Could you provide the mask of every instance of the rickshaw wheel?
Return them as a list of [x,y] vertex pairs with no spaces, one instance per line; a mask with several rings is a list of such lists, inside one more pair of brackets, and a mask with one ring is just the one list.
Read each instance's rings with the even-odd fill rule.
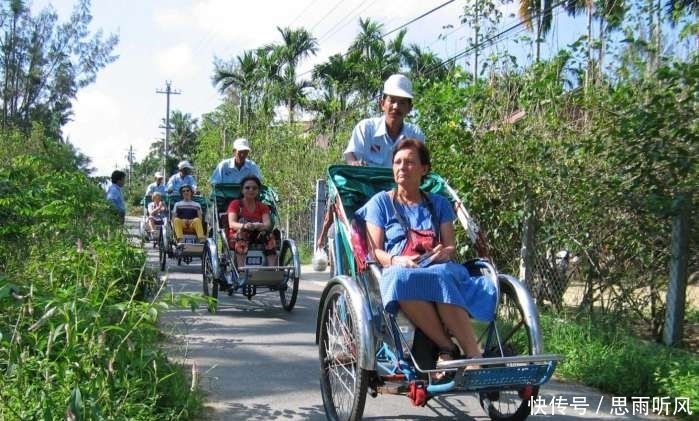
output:
[[213,267],[213,255],[208,247],[204,247],[202,258],[203,292],[204,296],[213,298],[215,300],[207,305],[209,312],[215,312],[217,309],[217,304],[219,289],[219,282],[214,278]]
[[356,421],[361,420],[363,414],[369,382],[370,372],[358,366],[358,355],[362,347],[357,325],[358,318],[350,301],[349,296],[342,285],[336,285],[331,288],[322,304],[322,317],[320,326],[319,347],[319,355],[321,367],[321,392],[326,414],[328,420],[337,421]]
[[167,257],[165,243],[165,236],[164,227],[161,226],[160,229],[159,242],[158,240],[159,256],[160,270],[163,271],[165,270]]
[[[526,324],[522,307],[512,287],[505,283],[501,283],[501,289],[500,300],[495,320],[502,343],[499,349],[495,345],[486,349],[485,356],[502,356],[533,355],[532,337],[529,328]],[[517,389],[483,392],[478,393],[481,407],[486,411],[490,419],[494,421],[523,421],[530,415],[532,398],[537,398],[539,386],[527,386]]]
[[[299,286],[299,273],[295,270],[288,270],[283,282],[279,289],[281,304],[286,311],[292,311],[295,305],[297,298]],[[280,266],[294,266],[294,256],[292,247],[285,243],[280,253],[279,262]]]

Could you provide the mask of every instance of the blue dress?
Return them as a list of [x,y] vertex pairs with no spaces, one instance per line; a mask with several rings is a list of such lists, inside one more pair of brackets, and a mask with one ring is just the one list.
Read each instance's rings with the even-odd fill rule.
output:
[[[380,284],[383,305],[388,313],[396,314],[399,309],[398,301],[409,300],[419,300],[456,305],[466,310],[473,318],[483,321],[493,320],[496,301],[496,290],[490,279],[484,276],[472,277],[463,265],[453,262],[435,263],[425,268],[407,268],[395,265],[383,269]],[[422,230],[433,229],[433,219],[441,225],[446,222],[453,222],[456,216],[450,203],[445,197],[434,194],[427,194],[430,205],[424,200],[418,205],[403,205],[393,202],[389,194],[384,191],[375,195],[354,214],[358,219],[385,228],[384,250],[393,255],[400,255],[406,245],[406,234],[395,213],[400,212],[403,220],[412,228]],[[437,214],[432,215],[431,208]]]

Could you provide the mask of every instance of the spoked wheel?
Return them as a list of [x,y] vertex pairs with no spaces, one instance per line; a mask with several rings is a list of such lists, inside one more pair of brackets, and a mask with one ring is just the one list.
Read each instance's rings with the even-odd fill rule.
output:
[[[501,289],[500,300],[495,320],[502,345],[492,344],[486,348],[485,356],[502,356],[533,355],[532,337],[529,328],[526,324],[521,304],[511,286],[505,283],[501,283]],[[520,389],[502,390],[495,392],[479,392],[479,399],[482,407],[493,421],[523,421],[531,414],[530,401],[538,396],[539,386],[526,386]]]
[[342,285],[335,285],[330,290],[321,306],[322,312],[319,341],[319,355],[321,367],[321,392],[327,419],[334,421],[359,421],[362,417],[366,399],[370,372],[358,367],[358,356],[361,349],[361,341],[356,324],[358,320],[347,293]]
[[282,307],[287,311],[292,311],[295,305],[297,298],[299,286],[299,279],[300,275],[295,264],[294,254],[295,248],[287,243],[285,243],[280,253],[279,262],[279,266],[293,266],[296,268],[292,270],[287,270],[288,274],[285,279],[279,290]]
[[217,304],[219,289],[219,283],[217,279],[215,279],[213,271],[213,255],[208,247],[204,247],[202,258],[203,293],[206,297],[210,297],[215,300],[213,303],[209,303],[208,308],[209,312],[215,312],[217,308]]
[[165,242],[166,240],[165,231],[164,227],[160,227],[160,233],[158,242],[159,254],[159,262],[161,271],[164,271],[165,269],[167,259],[166,246]]

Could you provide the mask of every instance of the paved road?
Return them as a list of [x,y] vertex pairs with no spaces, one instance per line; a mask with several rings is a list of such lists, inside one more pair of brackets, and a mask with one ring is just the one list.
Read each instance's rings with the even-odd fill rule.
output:
[[[262,294],[249,301],[241,296],[220,296],[219,312],[210,315],[204,307],[194,312],[187,309],[172,309],[163,319],[162,329],[172,337],[169,351],[171,356],[199,370],[199,387],[207,394],[207,409],[204,419],[212,421],[283,420],[321,421],[326,419],[319,390],[319,368],[317,348],[314,343],[317,307],[328,273],[314,273],[309,266],[303,266],[298,302],[290,314],[281,308],[278,292]],[[534,408],[537,413],[528,420],[616,419],[621,420],[659,419],[633,415],[631,405],[623,408],[629,412],[617,415],[612,406],[612,397],[601,395],[592,389],[560,381],[552,381],[541,389],[544,405]],[[368,399],[363,419],[377,421],[400,420],[488,420],[474,393],[457,397],[431,399],[426,407],[413,407],[406,397],[386,395]],[[200,262],[196,261],[189,265],[177,266],[176,261],[170,260],[168,264],[166,291],[176,294],[201,292]],[[583,401],[589,406],[585,411],[571,407],[571,403]],[[153,248],[149,248],[152,260],[156,258]]]

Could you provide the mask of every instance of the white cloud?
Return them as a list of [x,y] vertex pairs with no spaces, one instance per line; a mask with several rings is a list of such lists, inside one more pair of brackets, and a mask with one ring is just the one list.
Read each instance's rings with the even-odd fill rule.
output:
[[178,44],[165,49],[157,53],[155,59],[161,76],[167,79],[176,78],[188,78],[199,73],[202,70],[195,59],[191,47],[186,44]]

